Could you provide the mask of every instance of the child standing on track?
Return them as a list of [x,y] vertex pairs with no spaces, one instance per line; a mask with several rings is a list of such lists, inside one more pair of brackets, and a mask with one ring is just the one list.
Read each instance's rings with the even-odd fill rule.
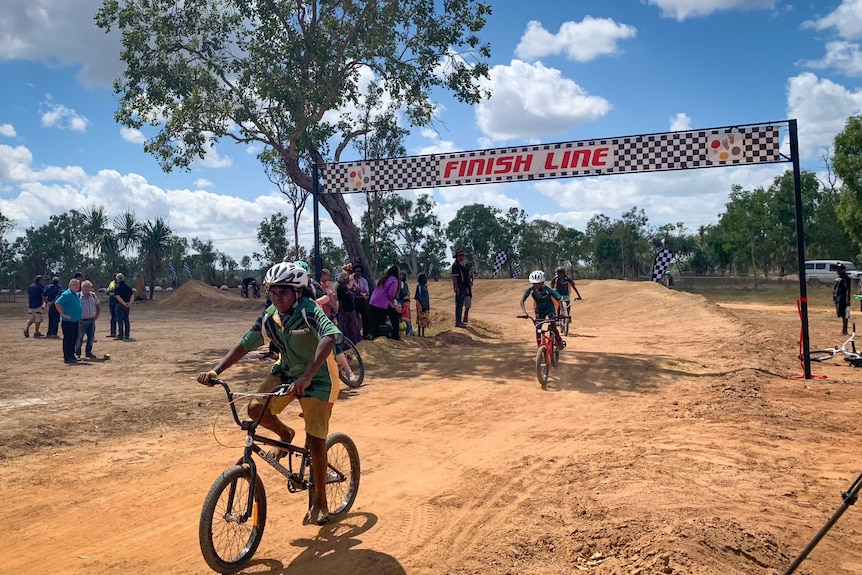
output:
[[414,298],[416,302],[417,328],[418,336],[425,337],[425,330],[430,324],[430,298],[427,285],[427,275],[423,272],[418,275],[417,280],[417,285]]

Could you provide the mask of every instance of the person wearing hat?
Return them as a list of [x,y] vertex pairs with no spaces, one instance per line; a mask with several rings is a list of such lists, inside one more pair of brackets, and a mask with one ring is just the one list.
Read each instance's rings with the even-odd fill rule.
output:
[[846,267],[839,262],[836,266],[836,271],[838,275],[833,288],[833,300],[836,305],[836,316],[842,319],[842,335],[848,335],[848,324],[850,315],[851,307],[850,303],[851,299],[851,281],[846,271]]
[[455,261],[452,266],[451,270],[454,293],[455,293],[455,326],[458,328],[466,328],[467,324],[463,322],[464,299],[469,295],[470,287],[470,271],[465,267],[466,254],[463,250],[459,249],[455,251]]

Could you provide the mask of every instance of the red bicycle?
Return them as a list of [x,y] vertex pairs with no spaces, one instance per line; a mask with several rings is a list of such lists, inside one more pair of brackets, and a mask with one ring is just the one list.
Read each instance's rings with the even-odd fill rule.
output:
[[[536,371],[538,380],[542,388],[546,390],[550,372],[550,367],[556,367],[559,362],[559,356],[561,349],[557,344],[556,338],[551,330],[551,326],[556,326],[557,319],[547,319],[539,320],[529,315],[520,315],[516,317],[524,319],[529,319],[533,322],[536,332],[536,338],[538,346],[536,354]],[[565,341],[562,346],[565,347]],[[565,316],[567,320],[569,316]]]

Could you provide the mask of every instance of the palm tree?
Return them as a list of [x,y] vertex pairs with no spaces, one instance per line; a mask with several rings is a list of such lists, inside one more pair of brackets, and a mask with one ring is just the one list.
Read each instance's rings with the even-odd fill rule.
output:
[[117,217],[112,221],[115,229],[115,236],[118,243],[119,250],[123,252],[132,250],[140,244],[142,231],[142,226],[137,220],[133,212],[126,211],[121,215]]
[[106,211],[104,207],[94,204],[84,211],[83,216],[84,220],[82,230],[88,250],[93,257],[95,257],[100,254],[109,259],[118,252],[118,245],[113,231],[108,227],[109,221]]
[[140,242],[140,254],[145,263],[146,274],[149,278],[150,291],[149,299],[153,300],[156,277],[162,270],[165,256],[170,250],[172,238],[172,231],[164,218],[159,217],[154,222],[149,220],[143,225]]

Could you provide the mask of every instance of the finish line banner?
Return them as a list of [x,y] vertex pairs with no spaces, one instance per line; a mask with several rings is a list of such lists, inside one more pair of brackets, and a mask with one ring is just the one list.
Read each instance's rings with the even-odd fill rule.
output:
[[790,160],[780,154],[780,123],[698,130],[494,149],[356,162],[345,162],[323,166],[322,173],[324,180],[323,193],[340,193],[416,189],[473,184],[522,181],[631,173],[737,166],[785,162]]

